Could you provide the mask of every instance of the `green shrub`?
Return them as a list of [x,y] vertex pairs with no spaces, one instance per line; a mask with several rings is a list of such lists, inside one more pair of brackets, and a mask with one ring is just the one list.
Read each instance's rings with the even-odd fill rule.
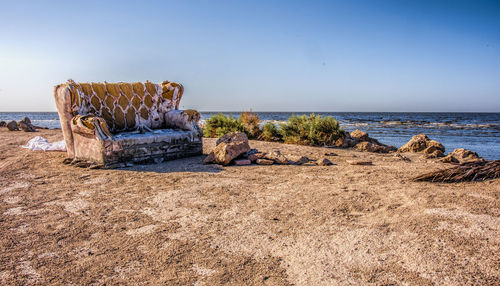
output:
[[220,137],[227,133],[232,132],[244,132],[245,128],[240,121],[235,119],[231,116],[226,116],[221,113],[213,116],[206,120],[206,123],[203,129],[203,133],[204,137]]
[[330,116],[322,117],[313,113],[307,117],[306,115],[298,116],[291,116],[286,123],[281,124],[281,132],[285,143],[319,146],[326,145],[333,145],[336,140],[344,136],[344,131],[340,128],[337,120]]
[[261,133],[260,124],[260,120],[257,114],[250,112],[241,112],[239,120],[244,127],[245,128],[245,132],[251,140],[252,139],[258,139]]
[[282,135],[280,129],[275,124],[271,122],[267,122],[263,127],[261,135],[259,137],[260,140],[269,141],[278,141],[276,142],[282,141]]

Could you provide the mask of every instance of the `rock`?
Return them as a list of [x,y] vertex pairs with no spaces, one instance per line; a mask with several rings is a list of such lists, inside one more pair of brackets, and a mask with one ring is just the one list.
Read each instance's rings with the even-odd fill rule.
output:
[[411,159],[407,157],[400,154],[401,153],[397,153],[393,156],[396,157],[402,160],[407,162],[411,162]]
[[11,121],[6,125],[9,131],[19,131],[19,129],[18,125],[16,121]]
[[253,163],[248,159],[238,159],[240,160],[236,160],[234,161],[235,165],[250,165]]
[[23,131],[28,132],[34,132],[36,131],[34,127],[31,123],[27,123],[23,121],[22,120],[19,124],[19,126]]
[[431,146],[431,147],[428,148],[424,150],[425,158],[430,159],[432,159],[444,157],[444,153],[442,151]]
[[420,134],[413,136],[410,141],[401,147],[400,147],[398,151],[401,152],[414,152],[414,153],[418,152],[422,152],[427,146],[427,142],[430,141],[428,137],[424,134]]
[[[217,145],[213,151],[212,151],[214,158],[213,162],[224,165],[228,165],[234,159],[250,150],[250,147],[248,143],[248,139],[245,133],[238,132],[233,132],[225,135],[217,140]],[[211,161],[211,154],[204,160]]]
[[256,162],[257,164],[262,165],[271,165],[275,162],[273,160],[263,159],[257,159]]
[[322,158],[318,160],[317,159],[316,164],[319,166],[329,166],[334,164],[328,159],[326,158]]
[[7,124],[5,121],[0,121],[0,127],[5,127]]
[[27,117],[26,117],[21,121],[27,124],[31,124],[31,120]]
[[381,145],[377,145],[373,143],[364,141],[366,142],[364,142],[358,143],[354,148],[359,151],[369,152],[384,153],[388,153],[395,150],[396,149],[391,146]]
[[259,153],[262,153],[260,152],[256,149],[254,149],[256,148],[252,149],[247,152],[243,155],[243,157],[248,158],[248,156]]
[[276,150],[266,155],[265,154],[264,158],[270,160],[271,160],[275,163],[280,164],[288,164],[290,163],[288,159],[283,155],[281,153],[279,150]]
[[[248,144],[248,138],[246,134],[242,132],[230,132],[221,137],[216,141],[216,145],[219,145],[220,143],[241,142],[247,142]],[[252,149],[248,148],[249,149],[244,152],[248,152]]]
[[372,152],[383,153],[387,153],[398,150],[395,147],[386,145],[381,143],[377,140],[369,137],[367,133],[358,129],[352,132],[344,137],[339,139],[335,142],[335,146],[344,148],[353,147],[360,151]]
[[205,156],[204,163],[207,164],[215,163],[215,154],[212,152],[208,154],[206,158]]
[[477,153],[472,151],[461,148],[457,148],[459,149],[456,149],[451,153],[439,161],[446,163],[461,163],[475,161],[479,159],[479,157]]
[[346,160],[347,163],[351,165],[372,165],[374,164],[370,161],[366,161],[350,160]]
[[444,153],[445,151],[445,147],[440,143],[434,140],[429,140],[427,143],[427,148],[433,147],[437,149],[438,150],[442,151]]
[[460,162],[459,160],[450,154],[449,154],[443,158],[442,157],[439,161],[443,162],[444,163],[459,164]]
[[311,160],[308,157],[304,156],[295,156],[297,157],[292,157],[290,161],[288,161],[292,164],[297,165],[302,165],[309,162]]
[[[419,152],[423,152],[428,155],[435,154],[432,156],[437,156],[442,153],[444,154],[445,150],[444,146],[438,142],[434,140],[430,140],[425,134],[419,134],[412,137],[410,141],[398,149],[399,152],[412,152],[416,153]],[[442,151],[437,153],[436,150]]]
[[329,152],[331,153],[326,153],[323,155],[328,156],[337,156],[339,155],[333,152]]
[[458,159],[461,163],[467,161],[474,161],[478,159],[479,159],[479,155],[475,152],[461,148],[457,148],[459,149],[455,149],[452,153],[452,157],[453,156]]
[[358,142],[354,140],[347,136],[346,137],[340,138],[336,140],[335,145],[337,147],[345,148],[349,148],[355,146],[357,143]]
[[266,154],[267,153],[260,152],[258,153],[256,153],[248,155],[248,159],[252,162],[254,162],[259,159],[263,158]]
[[369,141],[370,137],[369,139],[368,133],[365,132],[358,129],[356,129],[350,133],[350,137],[355,140],[359,142],[368,141]]

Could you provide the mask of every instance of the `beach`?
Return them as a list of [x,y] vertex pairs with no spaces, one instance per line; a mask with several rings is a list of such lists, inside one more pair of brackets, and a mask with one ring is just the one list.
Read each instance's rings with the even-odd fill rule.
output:
[[[449,184],[411,181],[414,176],[450,166],[433,159],[426,159],[420,154],[408,153],[409,162],[390,154],[379,154],[343,149],[300,146],[250,140],[250,146],[264,152],[279,150],[286,155],[305,155],[314,160],[334,151],[339,156],[328,156],[334,166],[255,165],[233,166],[203,165],[203,155],[151,165],[142,165],[119,169],[87,169],[62,164],[65,152],[38,152],[19,148],[36,135],[55,142],[64,139],[60,130],[42,130],[36,133],[10,132],[3,127],[0,131],[0,247],[0,285],[40,284],[125,284],[214,285],[232,283],[238,285],[328,285],[344,284],[449,285],[464,284],[491,285],[500,284],[500,180]],[[204,154],[214,149],[216,138],[203,140]],[[373,161],[372,166],[349,165],[348,160]]]

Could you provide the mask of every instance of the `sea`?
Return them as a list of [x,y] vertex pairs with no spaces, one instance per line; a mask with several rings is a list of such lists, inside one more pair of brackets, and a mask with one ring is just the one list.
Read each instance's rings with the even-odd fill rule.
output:
[[[344,130],[351,131],[358,129],[368,132],[371,137],[378,139],[382,143],[398,147],[398,148],[410,140],[413,135],[424,133],[429,137],[442,143],[445,147],[447,152],[451,152],[456,148],[465,148],[476,152],[485,159],[494,160],[500,159],[500,113],[462,113],[392,112],[317,112],[316,114],[323,116],[332,116],[337,119]],[[20,120],[25,117],[29,117],[35,125],[51,128],[60,128],[59,120],[57,112],[0,112],[0,121],[15,120]],[[295,115],[310,114],[310,112],[255,112],[264,123],[270,121],[276,123],[286,121],[288,117]],[[216,114],[221,113],[235,117],[239,117],[240,112],[201,112],[201,119],[205,120]]]

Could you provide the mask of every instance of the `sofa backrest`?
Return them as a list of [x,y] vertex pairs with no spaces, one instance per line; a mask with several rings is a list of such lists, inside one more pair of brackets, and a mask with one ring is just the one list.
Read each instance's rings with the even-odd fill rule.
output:
[[67,84],[70,90],[71,96],[71,109],[73,116],[78,115],[86,115],[90,114],[101,117],[106,121],[109,131],[113,133],[124,131],[131,131],[143,126],[153,129],[157,129],[165,127],[164,114],[169,111],[178,108],[183,92],[183,86],[177,83],[165,81],[160,84],[155,84],[148,81],[144,83],[139,82],[133,83],[77,83],[70,80]]

